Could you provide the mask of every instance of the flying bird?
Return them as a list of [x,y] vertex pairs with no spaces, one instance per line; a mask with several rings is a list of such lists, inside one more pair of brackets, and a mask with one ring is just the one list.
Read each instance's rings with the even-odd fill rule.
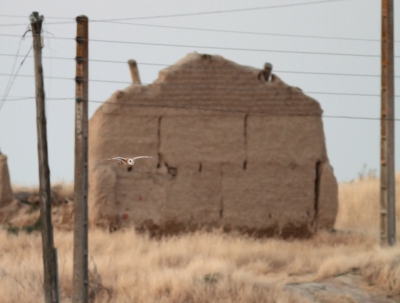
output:
[[101,161],[104,161],[115,160],[119,162],[121,164],[132,166],[133,166],[136,159],[147,158],[155,158],[151,156],[140,156],[138,157],[130,158],[118,157],[108,158]]

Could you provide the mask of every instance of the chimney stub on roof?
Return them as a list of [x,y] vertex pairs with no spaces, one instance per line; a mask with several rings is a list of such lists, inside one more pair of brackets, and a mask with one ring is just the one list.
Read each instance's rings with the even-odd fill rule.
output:
[[137,63],[135,60],[130,59],[128,62],[131,74],[132,82],[136,84],[141,84],[140,76],[139,73]]

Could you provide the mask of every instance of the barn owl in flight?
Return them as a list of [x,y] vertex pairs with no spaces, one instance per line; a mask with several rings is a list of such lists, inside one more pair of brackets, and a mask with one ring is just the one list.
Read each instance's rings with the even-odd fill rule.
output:
[[115,160],[119,162],[121,164],[132,166],[133,166],[136,159],[145,158],[155,158],[151,156],[138,156],[140,157],[128,158],[118,157],[108,158],[101,161],[104,161]]

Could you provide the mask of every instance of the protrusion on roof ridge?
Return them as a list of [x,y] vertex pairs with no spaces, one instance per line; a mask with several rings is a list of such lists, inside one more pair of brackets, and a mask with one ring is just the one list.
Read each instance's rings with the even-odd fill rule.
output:
[[141,84],[140,76],[139,73],[137,63],[135,60],[131,59],[127,61],[128,62],[130,70],[132,81],[135,84]]
[[270,81],[270,77],[272,72],[273,66],[271,63],[268,62],[264,64],[264,68],[262,74],[263,72],[263,77],[266,82],[269,82]]

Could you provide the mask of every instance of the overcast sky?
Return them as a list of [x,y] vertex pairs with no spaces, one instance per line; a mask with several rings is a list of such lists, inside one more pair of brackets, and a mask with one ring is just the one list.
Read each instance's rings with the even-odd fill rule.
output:
[[[189,45],[184,47],[102,42],[90,42],[89,53],[90,59],[118,61],[122,63],[90,62],[89,78],[99,80],[128,82],[124,83],[90,82],[89,95],[90,100],[104,101],[114,92],[127,86],[130,80],[129,68],[125,62],[129,59],[136,59],[139,63],[140,74],[143,83],[152,83],[163,66],[150,64],[172,64],[191,52],[217,54],[241,64],[261,68],[266,61],[272,63],[275,73],[284,81],[290,85],[298,87],[320,102],[326,116],[380,117],[380,28],[381,0],[320,1],[316,0],[218,0],[189,1],[185,0],[158,0],[146,1],[128,0],[100,1],[0,0],[0,96],[4,93],[13,68],[14,58],[20,43],[19,55],[26,55],[32,43],[32,37],[29,32],[24,40],[20,40],[29,23],[28,17],[33,10],[45,15],[43,60],[45,77],[75,78],[75,40],[53,38],[74,38],[76,34],[75,16],[86,14],[90,20],[90,39],[180,45]],[[379,172],[379,143],[380,121],[333,118],[326,117],[323,121],[329,158],[339,181],[347,181],[356,178],[364,165]],[[36,120],[35,100],[6,101],[0,112],[0,150],[7,155],[12,182],[21,185],[33,185],[38,183]],[[74,130],[74,100],[47,100],[48,137],[51,176],[52,182],[73,180]],[[34,96],[34,78],[22,76],[33,75],[33,59],[28,57],[22,66],[9,93],[8,100]],[[72,98],[75,93],[74,80],[45,79],[46,98]],[[236,12],[128,20],[120,21],[135,23],[131,25],[94,21],[100,20],[144,17],[251,8],[259,9]],[[137,24],[249,32],[265,34],[235,33],[143,26]],[[396,169],[400,169],[400,126],[396,122]],[[395,38],[400,41],[400,5],[395,7]],[[355,74],[364,76],[320,75],[311,73],[346,74]],[[100,104],[90,103],[90,117]],[[310,4],[281,7],[271,7],[300,3]],[[396,94],[400,95],[399,82],[396,78]],[[20,66],[23,57],[18,57],[15,67]],[[234,50],[236,48],[263,50],[257,51]],[[396,116],[400,118],[400,109],[396,108]],[[60,60],[55,57],[71,58],[71,60]],[[315,54],[291,53],[292,52],[311,52]],[[368,56],[351,56],[347,54],[372,55]],[[398,76],[399,67],[397,63],[395,70]],[[210,50],[206,46],[217,47]],[[215,49],[219,47],[232,49]],[[326,55],[314,53],[331,53]],[[360,94],[365,96],[344,94]]]

